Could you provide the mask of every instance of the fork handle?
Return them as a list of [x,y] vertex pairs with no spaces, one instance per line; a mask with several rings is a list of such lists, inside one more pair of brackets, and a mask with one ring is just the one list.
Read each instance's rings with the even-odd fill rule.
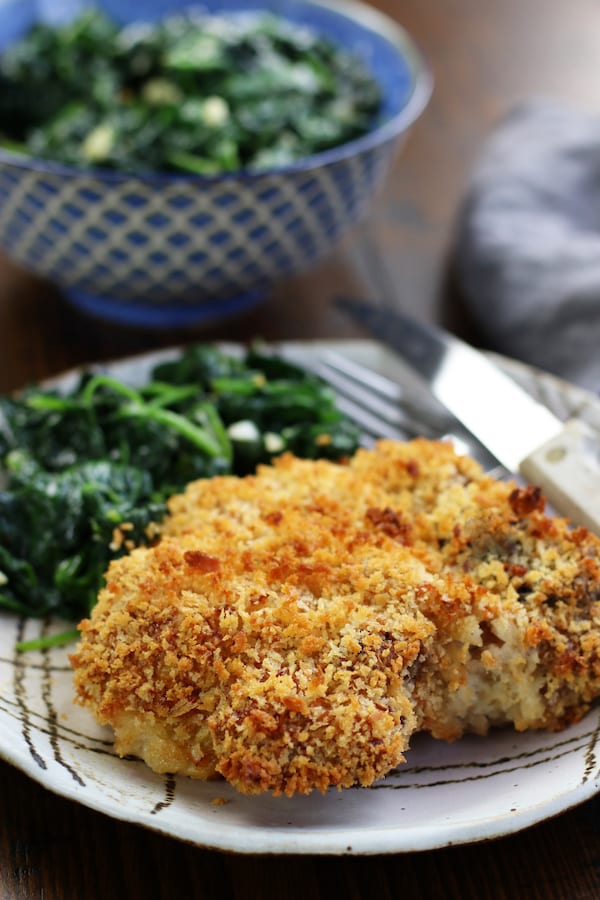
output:
[[582,525],[600,535],[600,437],[586,424],[577,420],[571,420],[566,423],[561,432],[538,448],[521,463],[520,470],[525,479],[531,483],[540,485],[548,501],[558,513],[567,517],[576,525]]

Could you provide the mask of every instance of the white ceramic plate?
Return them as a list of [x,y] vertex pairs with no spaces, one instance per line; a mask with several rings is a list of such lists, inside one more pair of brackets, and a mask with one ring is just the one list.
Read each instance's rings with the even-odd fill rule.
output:
[[[67,648],[17,655],[14,642],[65,628],[63,623],[45,623],[3,614],[0,618],[0,755],[50,790],[120,819],[140,824],[201,846],[246,853],[325,854],[368,854],[413,851],[486,839],[514,832],[589,799],[600,789],[600,709],[595,708],[583,721],[558,734],[498,731],[486,738],[467,737],[450,746],[423,735],[416,736],[404,766],[370,788],[291,798],[244,797],[224,782],[203,783],[177,777],[155,775],[141,761],[114,755],[110,731],[97,726],[89,713],[74,706]],[[519,365],[501,361],[522,384],[563,418],[576,415],[600,428],[600,404],[583,391]],[[378,345],[364,341],[335,343],[336,349],[406,383],[411,379],[398,362]],[[119,377],[141,380],[162,353],[107,367]],[[333,345],[323,342],[281,346],[290,357],[313,362]],[[66,385],[73,374],[61,379]]]

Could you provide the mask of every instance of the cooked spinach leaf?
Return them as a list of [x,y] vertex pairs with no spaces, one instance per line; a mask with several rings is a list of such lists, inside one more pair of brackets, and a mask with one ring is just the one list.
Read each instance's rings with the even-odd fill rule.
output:
[[16,396],[0,398],[0,474],[5,486],[0,492],[0,607],[34,617],[55,614],[73,622],[88,614],[95,602],[108,563],[134,546],[153,540],[153,525],[165,515],[167,498],[191,480],[223,473],[245,474],[288,449],[300,456],[338,459],[352,454],[358,445],[359,430],[338,412],[332,392],[322,381],[278,357],[253,349],[240,359],[208,345],[195,345],[173,360],[156,366],[146,384],[135,388],[105,374],[84,373],[75,387],[66,393],[33,385]]
[[158,170],[210,174],[247,167],[256,168],[289,163],[300,158],[344,143],[369,131],[380,107],[379,87],[359,58],[309,30],[273,16],[259,15],[225,18],[194,13],[172,15],[155,24],[139,23],[120,28],[98,11],[89,9],[61,27],[39,24],[0,57],[0,130],[6,148],[77,166],[92,165],[122,170]]

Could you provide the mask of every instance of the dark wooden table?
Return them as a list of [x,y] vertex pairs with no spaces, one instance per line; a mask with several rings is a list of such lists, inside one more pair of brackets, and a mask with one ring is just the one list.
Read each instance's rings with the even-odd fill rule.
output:
[[[543,94],[570,101],[585,109],[599,111],[600,5],[594,0],[438,0],[378,0],[374,3],[408,27],[428,56],[437,80],[433,100],[416,128],[368,222],[356,230],[318,270],[280,286],[263,306],[237,320],[183,333],[130,330],[92,321],[73,312],[53,291],[0,258],[0,392],[73,366],[196,339],[351,337],[358,333],[332,305],[341,293],[373,297],[393,289],[400,305],[427,320],[441,322],[477,342],[478,337],[463,312],[451,278],[452,227],[469,170],[493,124],[520,99]],[[6,764],[0,764],[0,899],[91,900],[98,898],[201,898],[330,900],[337,895],[357,900],[397,898],[508,898],[595,900],[600,897],[600,798],[516,835],[488,843],[406,855],[353,858],[242,857],[206,851],[116,821],[55,796]]]

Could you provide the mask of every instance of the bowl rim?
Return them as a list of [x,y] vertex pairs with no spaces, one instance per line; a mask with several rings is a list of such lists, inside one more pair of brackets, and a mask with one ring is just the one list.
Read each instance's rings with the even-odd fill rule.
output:
[[307,156],[288,164],[257,169],[245,168],[207,175],[179,172],[154,171],[130,172],[98,167],[81,167],[30,156],[0,147],[0,165],[71,178],[122,184],[126,182],[150,184],[182,182],[188,184],[208,184],[226,181],[255,181],[283,175],[308,172],[340,162],[370,150],[399,136],[413,124],[426,107],[433,89],[432,71],[423,53],[405,28],[385,14],[359,0],[305,0],[307,6],[321,7],[357,23],[368,31],[374,32],[396,48],[407,62],[412,79],[412,90],[404,106],[392,118],[368,131],[365,135],[324,151]]

